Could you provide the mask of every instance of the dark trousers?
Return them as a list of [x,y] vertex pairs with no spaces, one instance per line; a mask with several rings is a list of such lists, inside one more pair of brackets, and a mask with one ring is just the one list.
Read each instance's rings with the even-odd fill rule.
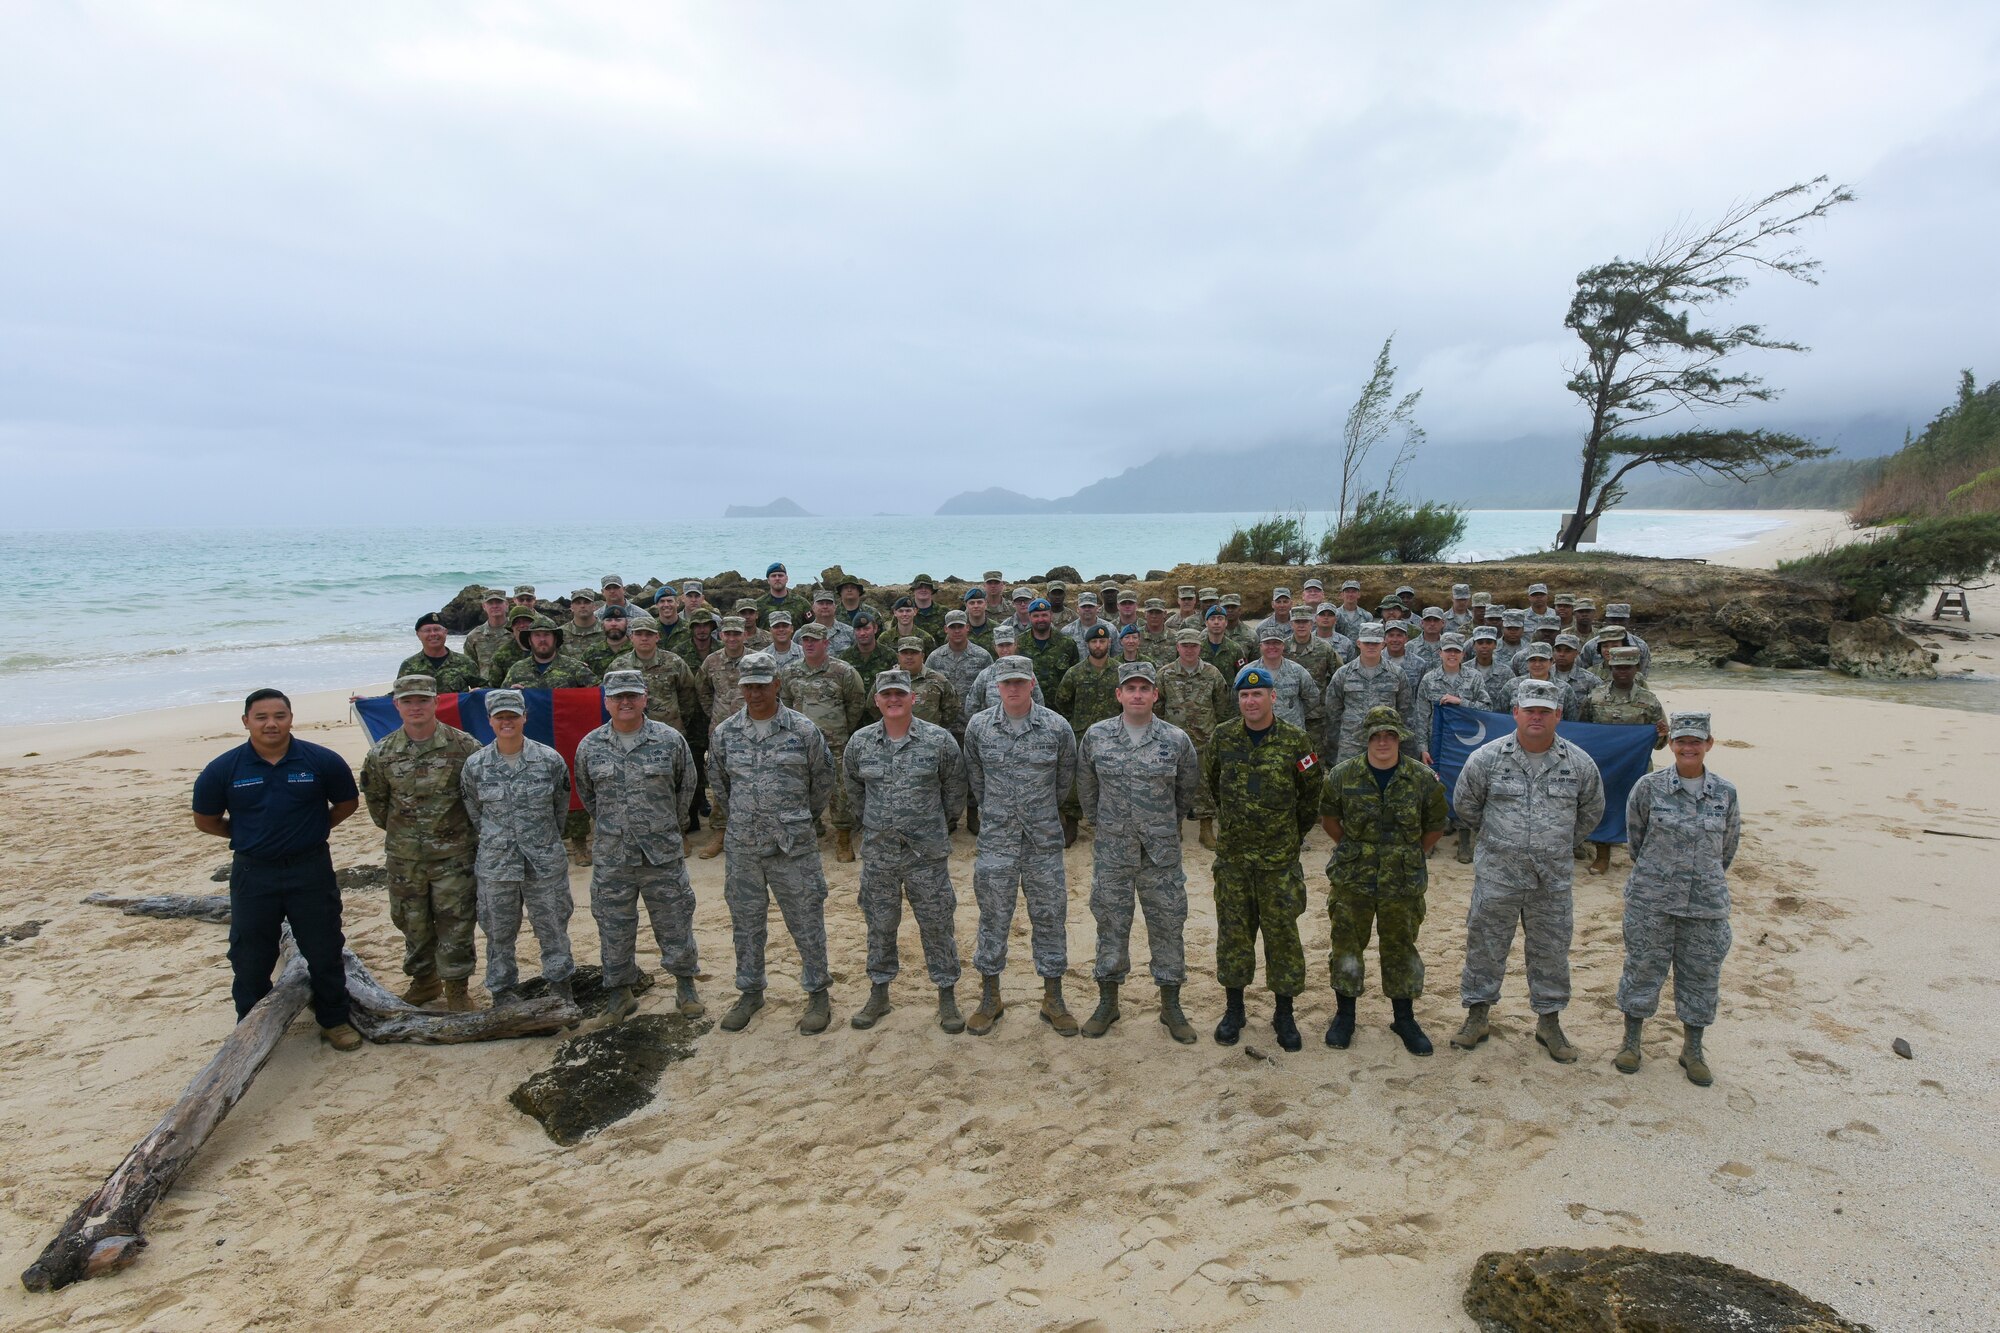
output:
[[342,955],[341,902],[328,847],[324,844],[273,862],[238,854],[233,857],[229,884],[231,913],[228,955],[233,971],[232,993],[239,1022],[272,988],[272,975],[281,947],[281,926],[289,922],[297,948],[308,964],[314,1014],[321,1028],[348,1023],[350,1015]]

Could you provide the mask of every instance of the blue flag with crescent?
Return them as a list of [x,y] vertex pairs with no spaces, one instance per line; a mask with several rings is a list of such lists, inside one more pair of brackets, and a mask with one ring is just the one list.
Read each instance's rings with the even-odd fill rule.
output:
[[[1657,730],[1651,725],[1597,724],[1563,721],[1558,724],[1558,735],[1586,752],[1599,767],[1606,798],[1604,818],[1589,838],[1594,842],[1623,844],[1626,840],[1626,801],[1634,784],[1649,770]],[[1466,760],[1478,746],[1513,733],[1516,725],[1511,714],[1482,711],[1458,705],[1441,704],[1434,709],[1430,747],[1433,765],[1450,795]]]

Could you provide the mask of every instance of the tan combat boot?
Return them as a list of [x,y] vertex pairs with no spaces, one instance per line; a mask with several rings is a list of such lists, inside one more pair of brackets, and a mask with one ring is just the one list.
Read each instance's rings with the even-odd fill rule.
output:
[[1595,858],[1587,868],[1592,875],[1605,875],[1610,869],[1611,848],[1610,844],[1600,843],[1595,845]]
[[1067,1009],[1063,998],[1061,978],[1044,978],[1044,998],[1039,1010],[1041,1018],[1052,1027],[1059,1036],[1072,1037],[1078,1034],[1079,1025]]
[[469,994],[467,978],[447,979],[443,984],[443,991],[448,1012],[463,1013],[474,1011],[475,1006]]
[[421,1006],[439,997],[443,992],[443,985],[435,972],[418,974],[412,978],[410,984],[400,996],[405,1003],[415,1006]]
[[343,1023],[321,1029],[321,1037],[338,1052],[350,1052],[359,1048],[364,1043],[357,1030],[350,1023]]
[[1487,1039],[1489,1032],[1488,1016],[1490,1005],[1483,1003],[1475,1003],[1468,1006],[1464,1023],[1450,1041],[1454,1047],[1465,1050],[1471,1050]]
[[1568,1040],[1561,1027],[1559,1014],[1551,1013],[1539,1016],[1535,1040],[1546,1048],[1552,1060],[1566,1064],[1576,1062],[1580,1053]]
[[1703,1028],[1684,1024],[1684,1044],[1678,1062],[1684,1070],[1689,1081],[1697,1086],[1704,1087],[1710,1086],[1713,1081],[1712,1073],[1705,1059],[1702,1047]]
[[698,853],[699,859],[713,859],[723,851],[724,837],[724,829],[711,822],[711,837],[709,841]]
[[995,976],[982,976],[982,990],[980,1003],[966,1023],[966,1030],[978,1036],[984,1036],[991,1032],[998,1019],[1004,1012],[1005,1007],[1000,996],[999,978]]
[[1624,1039],[1620,1049],[1614,1058],[1614,1067],[1622,1074],[1636,1074],[1641,1067],[1643,1060],[1641,1042],[1644,1020],[1627,1016],[1624,1021],[1625,1027]]
[[1216,850],[1217,844],[1214,826],[1214,821],[1212,817],[1202,817],[1199,823],[1198,842],[1204,849]]
[[838,863],[852,863],[855,859],[850,830],[840,828],[836,833],[835,859]]

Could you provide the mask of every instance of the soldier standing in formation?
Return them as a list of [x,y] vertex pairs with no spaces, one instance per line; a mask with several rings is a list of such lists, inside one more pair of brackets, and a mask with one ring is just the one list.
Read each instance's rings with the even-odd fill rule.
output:
[[[783,672],[780,678],[780,699],[785,707],[802,715],[816,726],[829,750],[829,759],[838,772],[847,741],[866,721],[867,699],[860,673],[849,663],[829,654],[829,630],[815,621],[800,630],[804,660]],[[836,835],[836,860],[846,864],[854,859],[851,835],[853,824],[842,784],[837,782],[831,795],[828,816]]]
[[[1333,673],[1324,696],[1324,723],[1327,749],[1334,754],[1336,764],[1353,757],[1365,749],[1364,726],[1368,711],[1377,706],[1391,707],[1407,720],[1412,712],[1412,683],[1402,670],[1388,664],[1383,657],[1385,626],[1372,621],[1359,629],[1356,636],[1358,658]],[[1406,743],[1414,754],[1414,741]]]
[[484,682],[484,674],[478,662],[467,654],[447,648],[448,632],[441,617],[434,613],[426,613],[416,621],[415,630],[420,642],[420,651],[400,662],[395,674],[397,678],[418,674],[430,677],[437,683],[438,693],[456,693],[478,689]]
[[[1638,649],[1616,645],[1607,651],[1610,680],[1599,685],[1582,704],[1580,711],[1581,720],[1592,723],[1635,725],[1652,724],[1656,731],[1655,750],[1665,748],[1668,742],[1667,717],[1661,702],[1649,689],[1637,682],[1643,656]],[[1610,866],[1611,844],[1594,844],[1594,857],[1588,869],[1593,875],[1607,874]]]
[[[487,589],[482,598],[482,609],[486,619],[465,634],[461,651],[477,663],[483,684],[494,657],[510,636],[507,621],[508,602],[506,594],[496,589]],[[396,674],[408,674],[400,670]]]
[[[1159,671],[1159,712],[1170,722],[1185,731],[1196,748],[1198,761],[1204,761],[1218,725],[1236,712],[1229,686],[1215,667],[1201,659],[1202,633],[1191,627],[1177,631],[1176,660]],[[1217,844],[1214,831],[1215,803],[1206,783],[1198,784],[1191,813],[1198,821],[1198,843],[1207,850],[1214,850]]]

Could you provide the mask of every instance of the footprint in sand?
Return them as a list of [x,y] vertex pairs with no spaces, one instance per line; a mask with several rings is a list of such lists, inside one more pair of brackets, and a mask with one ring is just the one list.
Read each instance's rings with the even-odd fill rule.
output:
[[1730,1161],[1719,1165],[1711,1175],[1711,1182],[1727,1192],[1746,1197],[1761,1193],[1765,1187],[1754,1181],[1754,1168],[1742,1162]]
[[1827,1131],[1827,1137],[1843,1144],[1865,1148],[1874,1151],[1887,1151],[1890,1146],[1877,1127],[1864,1121],[1854,1120],[1841,1127]]
[[1846,1067],[1831,1059],[1815,1052],[1799,1049],[1793,1049],[1788,1052],[1792,1060],[1801,1068],[1811,1072],[1843,1076],[1849,1072]]

